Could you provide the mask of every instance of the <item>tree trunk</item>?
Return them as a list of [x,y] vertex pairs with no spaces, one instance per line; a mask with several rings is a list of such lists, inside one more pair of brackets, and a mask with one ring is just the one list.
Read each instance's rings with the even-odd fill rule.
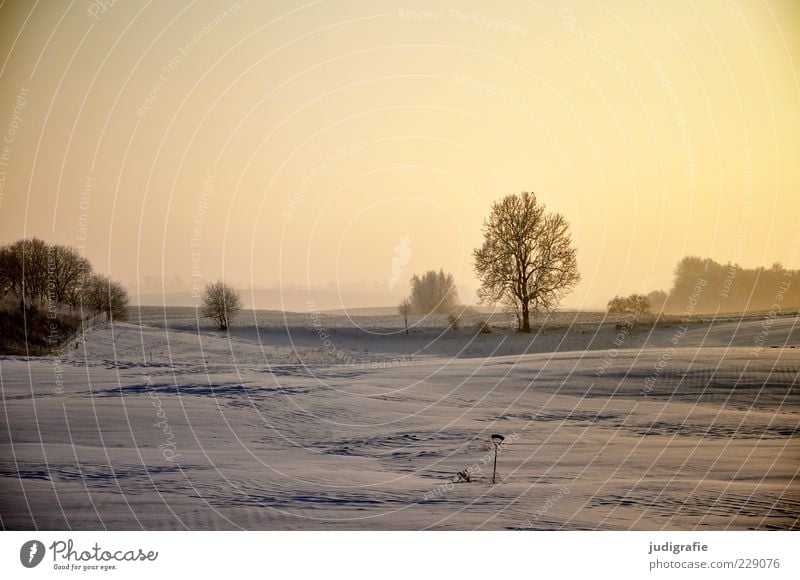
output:
[[521,331],[526,333],[530,333],[529,310],[529,304],[527,300],[522,300],[522,318]]

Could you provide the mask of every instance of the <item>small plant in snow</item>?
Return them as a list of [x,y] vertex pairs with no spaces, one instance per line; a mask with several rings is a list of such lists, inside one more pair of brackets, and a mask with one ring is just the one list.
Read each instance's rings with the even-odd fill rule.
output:
[[468,483],[472,481],[471,476],[469,469],[464,469],[456,474],[453,479],[453,483]]

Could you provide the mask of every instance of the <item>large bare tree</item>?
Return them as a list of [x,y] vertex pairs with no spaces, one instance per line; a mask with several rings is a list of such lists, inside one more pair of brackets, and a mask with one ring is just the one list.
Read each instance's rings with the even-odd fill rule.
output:
[[473,252],[476,272],[482,283],[478,293],[482,301],[492,303],[502,302],[513,308],[518,317],[520,332],[530,332],[530,313],[550,310],[556,307],[562,297],[580,281],[576,256],[566,219],[560,214],[546,212],[544,206],[538,202],[534,193],[524,192],[506,196],[492,205],[489,217],[484,223],[484,243]]
[[221,330],[227,330],[230,326],[232,318],[241,310],[242,306],[241,299],[237,290],[221,281],[206,286],[203,298],[202,310],[204,315],[210,318],[218,325]]

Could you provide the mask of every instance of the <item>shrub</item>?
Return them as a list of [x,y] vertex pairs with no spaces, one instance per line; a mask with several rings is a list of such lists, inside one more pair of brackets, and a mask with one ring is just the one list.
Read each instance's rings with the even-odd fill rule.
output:
[[413,311],[420,314],[443,313],[451,312],[457,306],[458,296],[453,276],[440,268],[439,272],[432,270],[427,272],[421,277],[414,275],[411,280],[411,293],[410,300]]
[[447,318],[449,327],[452,330],[459,330],[461,326],[461,318],[460,314],[450,313]]
[[459,472],[450,480],[454,483],[470,483],[472,480],[472,474],[468,468]]
[[238,292],[232,287],[221,281],[207,285],[204,293],[202,310],[204,315],[212,319],[218,326],[222,330],[226,330],[230,327],[231,321],[236,314],[241,310],[241,298]]
[[483,320],[476,323],[476,328],[479,333],[483,334],[492,332],[492,326],[488,320]]
[[627,297],[615,296],[608,304],[608,312],[611,314],[648,314],[651,310],[649,299],[646,295],[633,294]]
[[43,310],[31,307],[24,310],[17,308],[5,310],[0,310],[0,354],[7,355],[29,355],[33,356],[49,354],[61,346],[65,340],[80,328],[81,321],[79,316],[59,313],[55,315]]

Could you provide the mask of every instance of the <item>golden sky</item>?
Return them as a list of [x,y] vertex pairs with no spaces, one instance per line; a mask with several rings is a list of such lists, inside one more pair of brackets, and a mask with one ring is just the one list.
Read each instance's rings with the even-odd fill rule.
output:
[[675,263],[684,255],[701,255],[750,267],[779,261],[798,268],[791,245],[800,232],[800,4],[793,1],[469,2],[130,2],[6,2],[0,8],[0,240],[1,244],[29,235],[82,247],[97,269],[126,283],[133,291],[152,292],[155,279],[171,288],[223,277],[240,286],[362,286],[387,295],[388,304],[405,292],[411,273],[442,267],[453,272],[467,301],[476,287],[470,253],[481,241],[481,225],[491,202],[509,193],[532,189],[551,210],[565,214],[573,229],[583,282],[563,303],[569,307],[601,308],[613,294],[668,288]]

